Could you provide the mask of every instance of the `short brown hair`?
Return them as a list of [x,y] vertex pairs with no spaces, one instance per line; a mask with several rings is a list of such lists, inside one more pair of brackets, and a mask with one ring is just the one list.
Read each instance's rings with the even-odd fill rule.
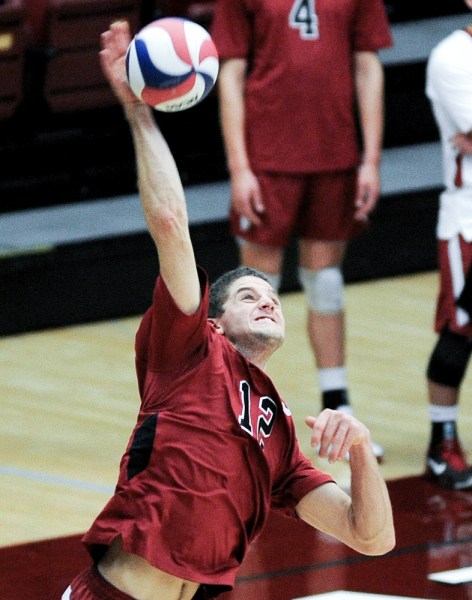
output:
[[249,276],[257,277],[265,281],[270,284],[269,278],[262,272],[253,268],[244,266],[240,266],[223,274],[211,285],[210,290],[208,316],[211,318],[216,318],[221,316],[224,312],[224,305],[228,298],[228,291],[231,284],[236,280],[242,277]]

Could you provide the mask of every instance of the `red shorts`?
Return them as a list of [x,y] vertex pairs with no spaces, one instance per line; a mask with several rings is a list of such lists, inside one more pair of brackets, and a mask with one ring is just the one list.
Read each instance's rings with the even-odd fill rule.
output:
[[293,235],[299,238],[323,241],[346,241],[365,231],[367,225],[354,220],[356,187],[357,183],[357,168],[344,171],[310,174],[294,174],[260,173],[258,179],[266,209],[260,226],[245,229],[244,222],[233,209],[230,214],[231,226],[233,235],[257,244],[278,247],[285,247]]
[[85,570],[75,577],[68,589],[64,593],[61,600],[133,600],[132,597],[118,590],[103,578],[95,566],[92,566]]
[[461,335],[472,337],[472,324],[467,313],[456,305],[456,300],[462,291],[467,273],[472,262],[472,244],[465,241],[460,235],[450,240],[439,240],[439,256],[440,288],[437,301],[435,325],[435,331],[439,333],[447,325],[450,330]]

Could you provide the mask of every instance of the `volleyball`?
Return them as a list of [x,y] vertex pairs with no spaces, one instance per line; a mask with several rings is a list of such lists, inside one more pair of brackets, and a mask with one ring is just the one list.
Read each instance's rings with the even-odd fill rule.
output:
[[199,103],[209,94],[217,79],[219,64],[217,51],[209,33],[200,25],[190,20],[176,17],[167,17],[151,22],[138,32],[129,45],[126,56],[126,74],[133,93],[144,103],[159,111],[166,112],[173,112],[185,110]]

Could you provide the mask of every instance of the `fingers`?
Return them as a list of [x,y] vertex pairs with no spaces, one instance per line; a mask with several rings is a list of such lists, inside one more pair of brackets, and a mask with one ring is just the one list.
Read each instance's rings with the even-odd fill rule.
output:
[[108,31],[101,35],[101,41],[102,49],[99,54],[100,63],[103,71],[106,76],[110,79],[110,75],[112,67],[113,62],[111,57],[111,53],[108,47],[108,42],[106,38],[110,36]]
[[246,217],[248,221],[249,227],[252,226],[257,226],[261,225],[262,221],[258,213],[254,211],[251,211],[248,217]]
[[336,418],[338,415],[333,415],[328,418],[323,427],[323,423],[316,423],[315,425],[319,430],[320,443],[319,444],[319,456],[323,458],[328,457],[329,462],[334,462],[338,460],[343,460],[346,454],[349,449],[352,436],[349,435],[349,424],[343,420]]
[[360,168],[358,173],[357,186],[355,200],[355,206],[356,210],[354,216],[355,219],[361,221],[367,221],[369,215],[376,205],[380,192],[380,178],[378,168],[369,164],[363,164]]
[[247,230],[252,226],[257,226],[262,223],[261,216],[265,211],[265,208],[257,179],[249,169],[235,176],[232,185],[232,203],[234,209],[241,217],[246,225],[242,228]]
[[306,425],[312,429],[316,421],[316,419],[315,418],[311,416],[307,416],[305,419],[305,423],[308,424]]
[[110,25],[109,29],[100,35],[102,49],[107,49],[110,53],[110,59],[114,61],[125,55],[131,40],[129,25],[127,21],[116,21]]
[[129,24],[125,21],[118,21],[111,24],[109,29],[101,34],[100,40],[102,49],[99,56],[102,69],[117,97],[124,104],[138,103],[139,101],[132,92],[129,86],[126,75],[125,59],[127,50],[130,42],[130,35]]
[[265,207],[259,187],[258,185],[254,190],[253,195],[253,205],[255,213],[259,216],[260,215],[265,212]]
[[122,42],[123,34],[122,30],[123,28],[123,23],[113,23],[108,30],[101,34],[100,39],[102,49],[100,53],[100,60],[106,75],[113,79],[114,72],[116,69],[117,62],[120,61],[126,52],[122,50],[123,40]]
[[355,205],[357,209],[362,209],[366,212],[370,212],[370,211],[374,206],[377,199],[379,195],[379,189],[376,182],[366,181],[359,181],[356,192]]
[[255,212],[250,204],[249,204],[241,210],[235,209],[240,214],[241,220],[241,229],[245,231],[249,230],[253,226],[257,226],[262,223],[261,219],[257,212]]
[[368,437],[368,429],[354,417],[339,411],[324,409],[317,418],[311,417],[307,417],[305,421],[308,426],[312,428],[312,434],[311,443],[312,447],[319,448],[318,454],[322,459],[327,457],[330,462],[344,460],[352,445],[366,442]]
[[115,44],[116,50],[119,56],[122,56],[126,54],[129,45],[131,41],[131,37],[129,25],[128,21],[117,21],[111,24],[110,29],[114,35],[115,40]]
[[247,205],[247,210],[245,216],[250,224],[248,225],[259,226],[262,222],[261,215],[265,212],[265,208],[260,192],[258,185],[253,187],[251,195],[250,200]]

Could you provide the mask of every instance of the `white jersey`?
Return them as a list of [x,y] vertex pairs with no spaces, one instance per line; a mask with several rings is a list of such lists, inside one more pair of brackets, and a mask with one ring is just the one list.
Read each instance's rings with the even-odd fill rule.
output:
[[[432,51],[427,66],[426,93],[430,100],[439,130],[442,147],[443,173],[445,189],[441,194],[437,231],[438,238],[448,240],[460,233],[468,242],[472,241],[472,156],[460,156],[454,147],[451,138],[458,132],[467,133],[472,131],[472,35],[466,30],[457,30],[440,42]],[[456,180],[460,170],[461,184]]]

